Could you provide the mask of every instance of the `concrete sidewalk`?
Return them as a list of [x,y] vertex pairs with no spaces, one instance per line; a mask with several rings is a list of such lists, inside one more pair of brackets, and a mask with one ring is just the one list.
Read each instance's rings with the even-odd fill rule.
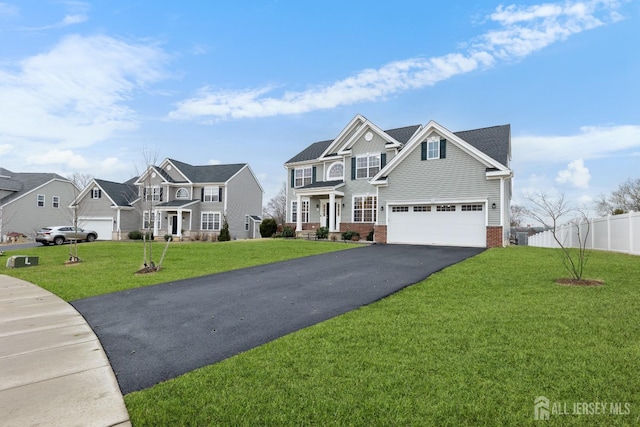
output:
[[129,418],[119,386],[105,353],[98,339],[83,317],[68,303],[49,292],[30,283],[4,275],[0,275],[0,424],[7,426],[41,425],[45,426],[130,426]]

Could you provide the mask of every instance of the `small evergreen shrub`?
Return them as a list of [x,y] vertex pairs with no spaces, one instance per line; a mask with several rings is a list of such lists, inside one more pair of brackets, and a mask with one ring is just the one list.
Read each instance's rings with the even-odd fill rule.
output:
[[128,238],[132,240],[142,240],[142,233],[139,231],[135,230],[128,233]]
[[348,241],[358,241],[360,240],[360,236],[358,232],[356,231],[344,231],[341,236],[343,240]]
[[374,230],[372,229],[367,235],[366,240],[369,241],[374,241]]
[[284,226],[281,235],[283,236],[281,237],[288,238],[295,237],[295,232],[293,228],[288,226]]
[[231,240],[228,223],[226,219],[226,217],[224,220],[222,229],[218,237],[218,241],[229,241]]
[[271,237],[276,233],[277,229],[277,224],[275,219],[271,218],[266,218],[261,222],[260,227],[260,231],[261,237]]
[[320,228],[316,230],[316,238],[319,239],[327,239],[329,235],[329,229],[326,227],[320,227]]

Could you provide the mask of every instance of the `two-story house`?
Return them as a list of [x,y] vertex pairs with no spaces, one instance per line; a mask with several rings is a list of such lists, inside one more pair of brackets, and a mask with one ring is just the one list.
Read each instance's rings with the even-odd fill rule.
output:
[[28,236],[33,238],[37,230],[45,226],[71,224],[73,219],[73,212],[69,207],[79,191],[71,181],[55,173],[18,173],[10,171],[4,168],[0,168],[0,241],[4,241],[9,233],[16,233]]
[[327,227],[330,233],[357,231],[363,238],[373,230],[375,242],[488,247],[501,246],[508,242],[509,217],[513,175],[510,166],[510,125],[505,125],[458,132],[452,132],[435,122],[384,131],[361,115],[356,115],[334,139],[313,143],[285,163],[288,176],[287,207],[287,221],[299,232]]
[[172,159],[166,159],[158,166],[149,166],[140,176],[122,184],[101,180],[94,180],[85,188],[77,199],[80,224],[86,228],[92,227],[97,230],[108,227],[110,239],[118,240],[126,237],[129,232],[135,230],[150,230],[157,238],[168,234],[175,237],[218,236],[226,219],[232,239],[259,238],[259,226],[261,219],[263,189],[248,164],[228,164],[195,166]]

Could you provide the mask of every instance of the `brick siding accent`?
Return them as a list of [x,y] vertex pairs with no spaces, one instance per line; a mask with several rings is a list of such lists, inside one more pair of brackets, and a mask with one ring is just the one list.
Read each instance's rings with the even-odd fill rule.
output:
[[374,237],[375,242],[378,243],[386,244],[387,242],[387,226],[385,225],[378,225],[373,229],[375,230]]
[[341,223],[339,232],[354,231],[359,233],[361,240],[366,240],[367,236],[374,228],[374,223]]
[[503,227],[499,226],[486,226],[486,240],[488,248],[499,247],[503,247]]

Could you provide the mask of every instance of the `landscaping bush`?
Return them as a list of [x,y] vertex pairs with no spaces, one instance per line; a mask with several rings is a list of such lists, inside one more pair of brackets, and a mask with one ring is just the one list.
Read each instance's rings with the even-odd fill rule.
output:
[[165,234],[164,236],[164,240],[167,241],[171,240],[173,236],[170,234]]
[[266,218],[261,222],[260,227],[260,231],[261,237],[271,237],[276,233],[277,229],[277,223],[275,219],[271,218]]
[[319,239],[327,239],[329,235],[329,229],[326,227],[320,227],[320,228],[316,230],[316,238]]
[[347,232],[343,232],[341,236],[343,240],[348,241],[359,241],[360,239],[360,234],[356,231],[345,231]]
[[374,230],[372,229],[367,235],[366,240],[369,241],[374,241]]
[[227,218],[225,218],[222,229],[218,237],[218,241],[230,241],[231,239],[228,223],[226,219]]
[[281,235],[285,238],[291,238],[296,236],[295,231],[292,227],[286,226],[284,226]]
[[[142,240],[144,236],[144,234],[139,231],[135,230],[128,233],[128,238],[131,240]],[[146,239],[149,240],[153,240],[154,238],[153,233],[151,232],[147,232],[146,235]]]

